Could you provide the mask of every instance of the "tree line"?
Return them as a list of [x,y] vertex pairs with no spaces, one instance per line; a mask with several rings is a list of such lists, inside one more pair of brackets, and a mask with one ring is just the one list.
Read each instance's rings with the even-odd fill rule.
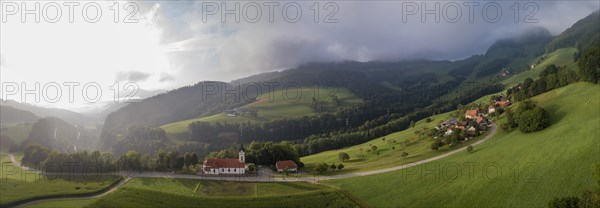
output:
[[[272,166],[278,161],[288,160],[292,160],[301,167],[305,165],[300,161],[300,157],[298,151],[294,145],[286,141],[280,142],[262,142],[254,141],[244,147],[245,157],[245,162],[260,165]],[[229,148],[209,153],[204,159],[213,158],[238,158],[239,149],[232,148]]]
[[535,80],[528,78],[521,83],[507,90],[508,95],[512,97],[514,101],[521,101],[526,99],[543,93],[557,88],[562,87],[575,82],[579,81],[579,77],[575,71],[568,68],[566,66],[558,67],[552,64],[547,66],[539,75],[539,79]]
[[509,108],[505,112],[507,119],[506,123],[501,124],[501,128],[507,131],[514,128],[518,127],[520,131],[524,133],[528,133],[542,130],[546,128],[550,125],[550,121],[549,114],[545,109],[536,105],[533,101],[528,99],[521,102],[514,112]]
[[201,158],[195,153],[189,152],[181,155],[178,151],[159,150],[154,154],[142,154],[132,150],[118,157],[110,153],[102,153],[98,151],[89,152],[85,151],[73,153],[63,153],[35,143],[29,143],[24,149],[24,156],[21,162],[27,166],[36,168],[46,172],[90,173],[103,172],[112,172],[120,170],[129,170],[140,171],[144,170],[159,171],[178,171],[182,170],[189,171],[195,171]]

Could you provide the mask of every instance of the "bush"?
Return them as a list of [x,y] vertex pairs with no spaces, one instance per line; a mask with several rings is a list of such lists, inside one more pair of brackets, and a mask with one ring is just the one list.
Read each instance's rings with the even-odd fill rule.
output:
[[519,116],[518,121],[518,125],[520,130],[525,133],[528,133],[542,130],[549,126],[549,116],[547,112],[547,111],[540,107],[536,107],[532,110],[527,110],[522,113]]
[[426,118],[425,121],[427,123],[429,123],[433,120],[430,118]]
[[440,146],[438,141],[434,141],[431,145],[431,149],[434,150],[438,151],[436,150],[438,150]]
[[510,129],[510,127],[508,123],[503,123],[499,126],[505,131],[511,130]]
[[402,152],[401,155],[402,158],[405,158],[410,154],[406,152]]
[[467,150],[469,153],[473,152],[474,148],[472,145],[469,145],[467,148]]

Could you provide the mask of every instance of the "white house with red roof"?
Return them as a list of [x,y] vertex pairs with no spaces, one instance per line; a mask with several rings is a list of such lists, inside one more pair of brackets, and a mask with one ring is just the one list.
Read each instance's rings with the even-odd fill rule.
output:
[[285,160],[283,161],[277,161],[276,164],[276,168],[278,172],[282,172],[286,171],[295,172],[297,171],[297,164],[292,160]]
[[245,154],[243,150],[244,149],[240,149],[239,155],[237,159],[223,159],[211,158],[204,161],[202,170],[204,174],[216,175],[225,174],[245,174],[247,167],[245,163]]

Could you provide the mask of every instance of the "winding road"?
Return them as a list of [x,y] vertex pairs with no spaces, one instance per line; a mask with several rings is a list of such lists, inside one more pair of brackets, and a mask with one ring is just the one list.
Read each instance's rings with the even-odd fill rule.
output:
[[[276,177],[268,170],[261,170],[257,176],[242,176],[238,177],[228,176],[229,177],[188,175],[165,172],[142,172],[133,174],[129,171],[124,171],[117,173],[126,178],[106,191],[92,196],[70,197],[58,197],[51,199],[44,199],[32,201],[18,205],[18,207],[45,202],[60,200],[91,199],[104,196],[116,190],[121,187],[131,179],[136,178],[178,178],[187,179],[210,180],[235,181],[256,182],[294,182],[303,181],[313,183],[324,180],[340,179],[371,175],[395,171],[419,165],[438,160],[459,152],[464,150],[468,147],[463,147],[428,159],[393,167],[369,171],[328,176],[312,177],[299,177],[295,178],[291,177]],[[482,139],[472,144],[472,146],[478,145],[492,138],[497,133],[497,126],[493,122],[490,132]],[[21,166],[12,154],[3,154],[9,156],[11,162],[25,170],[29,170],[29,168]]]

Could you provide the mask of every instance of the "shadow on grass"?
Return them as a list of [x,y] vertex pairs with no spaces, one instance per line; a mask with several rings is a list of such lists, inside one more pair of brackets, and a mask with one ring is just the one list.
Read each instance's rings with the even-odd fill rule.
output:
[[301,183],[281,183],[280,182],[281,186],[283,186],[299,190],[308,191],[317,190],[320,188],[315,187],[311,187],[303,184]]
[[558,110],[560,109],[560,106],[558,105],[550,105],[545,107],[546,111],[549,112],[550,118],[550,126],[552,126],[552,125],[560,122],[567,114],[566,112]]

